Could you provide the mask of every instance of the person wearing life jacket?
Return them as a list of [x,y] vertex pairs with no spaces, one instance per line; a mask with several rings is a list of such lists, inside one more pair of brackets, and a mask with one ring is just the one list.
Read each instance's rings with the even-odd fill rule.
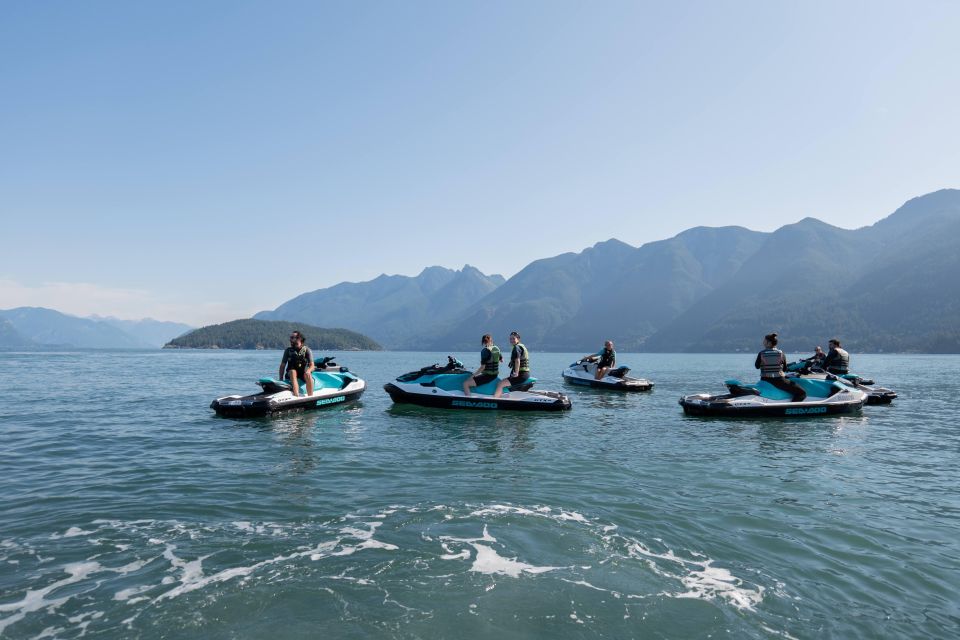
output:
[[505,388],[525,382],[530,376],[530,368],[529,351],[521,342],[520,334],[515,331],[510,333],[510,341],[513,346],[509,363],[510,369],[510,376],[500,381],[497,386],[494,397],[499,398]]
[[305,345],[305,338],[300,331],[294,330],[290,336],[290,347],[285,349],[279,368],[278,380],[284,380],[285,372],[289,377],[293,395],[299,398],[299,381],[304,380],[306,384],[306,394],[309,396],[313,394],[313,380],[312,373],[315,367],[311,349]]
[[776,347],[778,343],[778,336],[775,332],[765,336],[763,343],[764,349],[758,353],[755,363],[755,367],[760,369],[761,379],[780,389],[789,392],[793,397],[793,402],[802,402],[806,397],[806,392],[798,385],[784,377],[787,362],[784,353]]
[[814,355],[801,361],[807,365],[805,369],[812,369],[816,370],[823,369],[823,363],[826,357],[820,345],[816,346]]
[[616,353],[614,349],[614,343],[609,340],[604,343],[604,348],[592,355],[585,356],[582,360],[593,362],[597,360],[598,364],[595,376],[595,380],[600,380],[607,375],[610,369],[614,368],[616,361]]
[[483,385],[497,378],[499,374],[499,367],[502,357],[500,350],[494,343],[490,334],[484,334],[482,337],[482,348],[480,356],[480,366],[471,377],[464,381],[463,386],[463,391],[465,396],[471,396],[471,388]]
[[837,375],[843,375],[849,373],[849,367],[850,357],[848,352],[841,348],[840,341],[836,338],[832,338],[828,343],[829,349],[822,366],[828,372]]

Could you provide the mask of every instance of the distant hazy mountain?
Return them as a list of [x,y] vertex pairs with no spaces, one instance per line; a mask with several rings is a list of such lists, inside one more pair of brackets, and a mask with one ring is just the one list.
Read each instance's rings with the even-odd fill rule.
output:
[[91,316],[90,319],[106,323],[123,331],[134,338],[145,347],[160,348],[174,338],[194,329],[191,325],[167,321],[159,321],[148,318],[140,320],[123,320],[111,317]]
[[427,344],[434,349],[473,347],[483,331],[491,331],[502,341],[511,329],[520,331],[528,345],[547,350],[588,351],[610,337],[622,350],[669,351],[715,351],[754,350],[766,332],[777,331],[788,348],[804,351],[836,335],[854,350],[960,351],[960,190],[944,190],[911,200],[892,215],[874,225],[855,230],[840,229],[810,217],[767,234],[735,227],[691,229],[667,240],[649,243],[636,249],[613,239],[580,252],[536,261],[466,311],[463,318]]
[[345,283],[303,294],[281,305],[276,310],[257,313],[255,319],[301,322],[319,326],[345,326],[368,335],[389,348],[415,347],[421,337],[447,325],[462,314],[467,307],[504,283],[503,277],[498,275],[488,276],[467,264],[460,271],[438,267],[428,267],[416,277],[382,275],[369,282]]
[[112,318],[79,318],[52,309],[37,307],[20,307],[14,309],[0,310],[0,348],[52,348],[56,347],[79,348],[158,348],[164,344],[158,341],[159,337],[169,334],[164,342],[190,328],[186,325],[151,320],[135,321],[125,321]]
[[18,332],[16,328],[12,322],[2,316],[2,312],[0,312],[0,348],[24,348],[37,345],[36,344]]
[[319,351],[366,350],[379,350],[383,347],[365,335],[343,329],[330,329],[317,327],[301,323],[247,319],[242,319],[220,324],[203,327],[171,340],[164,348],[223,349],[283,349],[289,346],[289,333],[295,329],[302,332],[316,358],[320,355]]
[[137,339],[106,323],[67,315],[50,309],[34,307],[21,307],[0,312],[0,318],[8,320],[18,334],[37,345],[74,347],[79,348],[139,348],[143,346]]
[[621,350],[640,349],[646,338],[735,272],[744,260],[760,246],[765,234],[737,227],[701,228],[689,230],[671,239],[650,243],[636,248],[614,239],[600,243],[578,254],[570,253],[534,262],[471,308],[462,320],[432,342],[434,348],[466,348],[478,342],[480,333],[489,330],[503,340],[510,331],[518,330],[528,344],[549,350],[587,350],[595,348],[609,335]]
[[417,277],[383,276],[370,282],[342,284],[303,295],[255,317],[288,319],[328,325],[336,324],[364,331],[390,348],[451,350],[476,347],[482,333],[491,332],[503,343],[511,330],[519,331],[531,349],[585,351],[597,348],[608,337],[622,350],[667,351],[729,351],[758,349],[763,334],[777,330],[786,349],[805,351],[835,335],[853,350],[960,352],[960,191],[947,189],[916,198],[876,224],[855,230],[841,229],[810,217],[767,234],[738,227],[694,228],[668,239],[636,248],[614,239],[577,252],[536,260],[503,284],[499,276],[486,276],[469,266],[458,272],[431,266]]

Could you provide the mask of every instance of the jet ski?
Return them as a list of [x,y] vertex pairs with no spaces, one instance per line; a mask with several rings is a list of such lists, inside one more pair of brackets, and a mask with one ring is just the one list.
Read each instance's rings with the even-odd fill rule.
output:
[[273,378],[261,378],[257,383],[263,389],[260,393],[244,396],[232,395],[214,399],[210,406],[218,415],[229,417],[241,417],[262,416],[284,411],[317,409],[333,405],[342,404],[359,398],[365,389],[365,381],[359,378],[344,367],[337,365],[330,356],[315,360],[315,369],[312,373],[313,381],[313,395],[306,396],[306,383],[298,380],[300,396],[293,396],[290,380],[277,380]]
[[630,371],[630,367],[622,366],[608,371],[606,375],[598,381],[595,377],[598,365],[596,361],[580,360],[570,365],[561,373],[565,382],[583,386],[620,391],[646,391],[652,389],[653,383],[646,379],[627,376]]
[[735,417],[799,417],[847,414],[859,411],[867,401],[867,393],[835,379],[817,379],[789,377],[806,391],[807,397],[803,402],[793,402],[791,394],[761,379],[756,384],[744,384],[737,380],[729,380],[725,382],[729,392],[723,395],[695,394],[681,397],[679,403],[687,415]]
[[867,405],[889,404],[899,395],[893,390],[875,385],[874,381],[855,374],[830,374],[809,361],[802,360],[787,364],[787,371],[796,373],[803,378],[812,379],[827,379],[832,376],[842,383],[847,384],[867,393]]
[[493,398],[499,378],[473,388],[469,397],[462,392],[462,384],[473,374],[454,358],[449,355],[447,365],[434,364],[400,376],[395,381],[385,385],[384,389],[395,403],[407,403],[430,407],[453,409],[539,411],[558,411],[571,409],[571,402],[567,396],[558,392],[530,390],[537,379],[530,378],[522,383],[506,389],[500,398]]

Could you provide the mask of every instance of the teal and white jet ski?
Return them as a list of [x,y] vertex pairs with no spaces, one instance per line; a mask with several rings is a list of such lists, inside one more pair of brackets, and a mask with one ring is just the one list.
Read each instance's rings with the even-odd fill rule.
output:
[[469,397],[463,393],[462,384],[473,374],[454,358],[448,355],[448,363],[443,366],[436,364],[399,376],[396,380],[385,385],[384,389],[395,403],[406,403],[448,409],[537,411],[558,411],[572,409],[568,396],[556,392],[530,390],[537,379],[531,378],[518,385],[506,389],[500,398],[493,397],[499,378],[473,388]]
[[598,363],[594,361],[580,360],[571,364],[561,373],[565,382],[577,385],[617,391],[648,391],[654,386],[652,382],[644,378],[629,377],[630,367],[622,366],[609,370],[604,377],[598,380],[596,378]]
[[842,374],[831,374],[820,368],[815,362],[803,360],[787,364],[787,371],[796,373],[801,377],[807,379],[830,379],[834,377],[842,383],[847,384],[867,393],[867,405],[889,404],[899,395],[893,390],[875,385],[874,381],[852,373]]
[[316,369],[312,372],[313,382],[313,395],[306,396],[306,382],[298,380],[300,396],[293,396],[290,380],[277,380],[273,378],[261,378],[256,382],[263,390],[259,393],[247,396],[231,395],[215,399],[210,406],[219,415],[229,417],[240,417],[263,416],[285,411],[312,410],[341,404],[358,399],[365,390],[366,383],[344,367],[338,366],[331,356],[315,360]]
[[800,417],[848,414],[860,411],[867,400],[867,393],[835,379],[814,379],[790,377],[792,381],[801,386],[808,395],[803,402],[794,402],[791,394],[761,379],[756,384],[744,384],[737,380],[726,381],[729,392],[723,395],[695,394],[681,397],[679,403],[687,415],[735,417]]

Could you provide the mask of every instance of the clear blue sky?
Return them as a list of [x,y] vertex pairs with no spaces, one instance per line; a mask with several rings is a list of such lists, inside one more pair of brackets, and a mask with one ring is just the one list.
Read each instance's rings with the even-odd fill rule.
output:
[[699,225],[739,225],[767,231],[810,215],[848,229],[873,223],[913,196],[960,183],[960,3],[954,2],[429,2],[118,2],[5,2],[0,17],[0,309],[35,303],[69,312],[178,320],[198,324],[244,317],[308,290],[388,273],[415,274],[432,263],[457,268],[465,263],[510,276],[533,259],[576,250],[613,236],[636,246]]

